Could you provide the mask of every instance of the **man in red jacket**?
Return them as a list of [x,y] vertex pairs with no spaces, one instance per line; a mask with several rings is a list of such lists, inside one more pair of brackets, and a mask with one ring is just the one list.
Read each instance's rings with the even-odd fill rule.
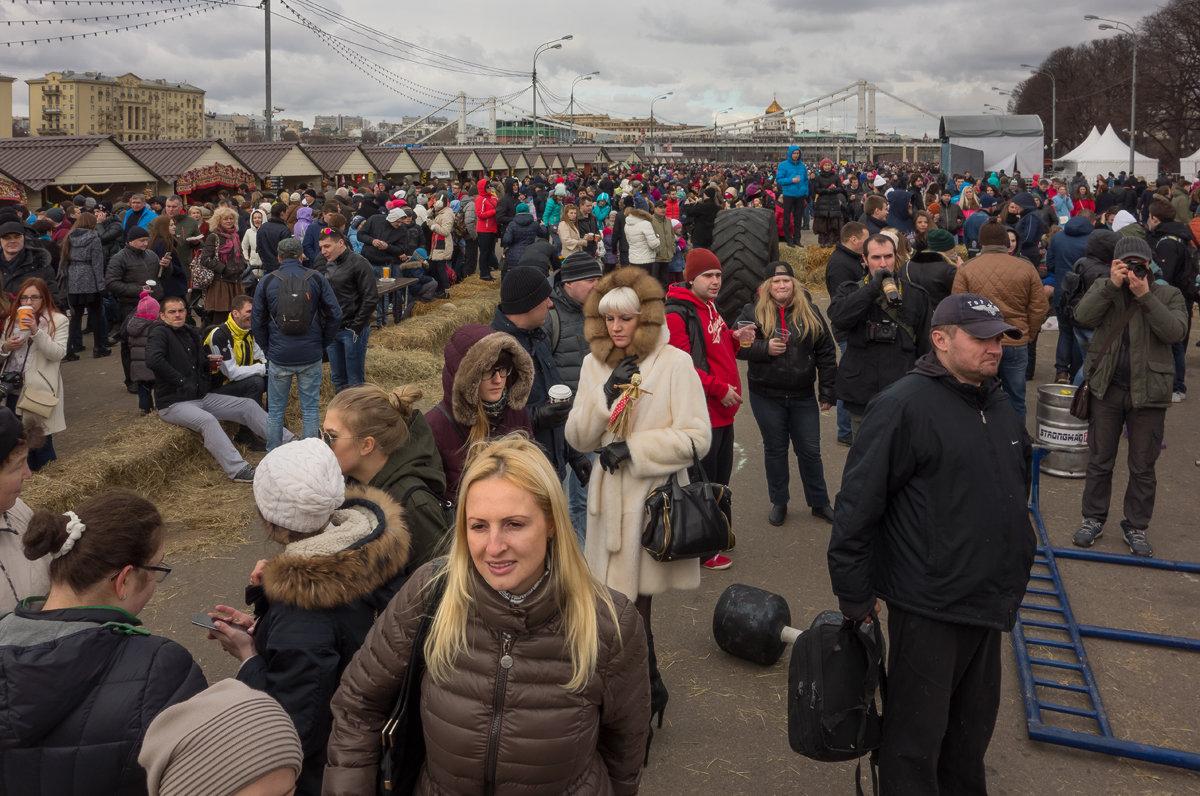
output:
[[[733,419],[742,401],[740,378],[736,362],[736,354],[740,344],[734,333],[727,326],[713,303],[721,288],[722,274],[720,262],[709,249],[695,247],[686,255],[685,282],[671,286],[666,295],[667,323],[671,344],[691,355],[704,390],[713,430],[711,447],[700,463],[711,482],[729,484],[732,472],[734,432]],[[728,557],[719,554],[701,564],[708,569],[721,570],[729,568],[732,562]],[[754,331],[750,328],[748,336],[752,338]]]

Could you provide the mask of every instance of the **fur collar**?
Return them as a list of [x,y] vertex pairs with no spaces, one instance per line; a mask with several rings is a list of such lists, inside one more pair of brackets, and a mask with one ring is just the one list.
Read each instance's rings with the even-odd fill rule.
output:
[[649,213],[640,209],[631,207],[624,211],[626,216],[639,219],[648,222],[653,223],[653,216]]
[[512,356],[516,373],[511,375],[508,390],[508,407],[517,410],[524,408],[534,382],[534,368],[532,358],[515,338],[508,334],[500,332],[494,332],[474,343],[463,357],[454,375],[451,406],[454,419],[460,424],[470,427],[476,423],[479,401],[479,386],[485,370],[493,365],[503,350],[507,350]]
[[346,488],[346,502],[335,512],[330,526],[319,534],[287,546],[283,553],[269,560],[263,574],[264,593],[271,601],[284,603],[306,610],[328,610],[344,606],[366,597],[392,579],[408,563],[411,541],[400,504],[383,490],[367,486],[353,485]]
[[[588,297],[584,309],[584,335],[589,344],[591,353],[597,360],[612,368],[627,356],[645,357],[663,345],[659,332],[665,325],[665,313],[663,288],[659,282],[642,268],[630,266],[618,269],[603,277]],[[601,299],[606,293],[618,287],[629,287],[633,289],[642,303],[638,326],[629,347],[625,349],[617,349],[609,338],[604,320],[598,308]]]

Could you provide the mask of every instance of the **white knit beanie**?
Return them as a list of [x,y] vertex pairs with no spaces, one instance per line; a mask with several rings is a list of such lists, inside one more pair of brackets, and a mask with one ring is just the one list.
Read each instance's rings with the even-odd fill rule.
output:
[[285,529],[301,533],[313,533],[325,527],[334,511],[344,502],[345,483],[336,457],[331,448],[318,438],[308,438],[283,445],[267,454],[256,468],[253,489],[258,509],[266,521]]

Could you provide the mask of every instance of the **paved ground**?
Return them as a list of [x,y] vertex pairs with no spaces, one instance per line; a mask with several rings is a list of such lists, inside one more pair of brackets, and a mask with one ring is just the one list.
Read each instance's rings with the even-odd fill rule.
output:
[[[766,669],[728,657],[711,640],[711,614],[720,592],[732,582],[750,583],[779,593],[787,598],[796,624],[804,626],[822,609],[836,607],[824,565],[829,526],[811,517],[797,496],[785,526],[775,529],[764,522],[769,508],[762,471],[760,435],[747,406],[738,414],[734,504],[738,541],[731,570],[705,574],[699,591],[670,593],[655,600],[655,634],[670,700],[663,728],[656,735],[642,790],[649,794],[818,794],[851,792],[852,765],[814,763],[792,753],[786,744],[786,658]],[[1006,639],[1001,711],[987,760],[992,794],[1200,794],[1200,774],[1028,741],[1011,647]],[[1194,686],[1197,655],[1093,640],[1087,644],[1116,733],[1134,740],[1200,751],[1200,692]],[[1200,622],[1193,608],[1200,593],[1198,577],[1106,565],[1064,563],[1069,595],[1081,622],[1200,637]],[[259,529],[248,529],[249,544],[170,561],[177,568],[142,615],[150,629],[187,645],[212,681],[234,674],[234,662],[188,620],[217,601],[237,604],[254,560],[274,553]],[[1200,546],[1193,534],[1200,449],[1200,386],[1194,398],[1169,410],[1167,444],[1158,467],[1158,504],[1150,537],[1160,558],[1200,561]],[[114,357],[67,364],[69,430],[55,444],[62,455],[100,455],[81,449],[108,434],[120,419],[136,413],[136,399],[122,391],[119,361]],[[1081,481],[1045,478],[1042,497],[1045,520],[1055,543],[1066,545],[1077,521]],[[847,449],[835,445],[833,411],[822,416],[826,476],[831,492],[838,492]],[[1039,343],[1039,380],[1052,379],[1054,333],[1047,333]],[[1127,553],[1118,532],[1110,531],[1096,546],[1102,551]],[[1200,349],[1188,348],[1189,367],[1200,374]],[[1030,430],[1034,425],[1034,382],[1030,386]],[[1123,494],[1123,464],[1118,469],[1116,496]],[[801,495],[793,466],[793,495]]]

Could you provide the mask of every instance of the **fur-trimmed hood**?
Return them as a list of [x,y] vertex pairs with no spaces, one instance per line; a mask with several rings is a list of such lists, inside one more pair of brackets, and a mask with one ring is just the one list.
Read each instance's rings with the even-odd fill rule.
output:
[[530,356],[515,338],[510,335],[479,324],[471,324],[460,328],[447,340],[443,373],[444,403],[448,404],[457,423],[471,428],[476,422],[479,402],[479,386],[485,370],[494,364],[502,351],[508,351],[514,361],[514,373],[510,374],[508,388],[508,407],[519,411],[525,407],[534,382],[534,366]]
[[[644,269],[632,265],[615,270],[601,279],[594,290],[590,293],[584,307],[584,335],[590,347],[591,354],[610,368],[614,367],[627,356],[645,357],[665,343],[660,333],[665,325],[664,293],[661,284]],[[598,308],[601,298],[610,291],[619,287],[630,287],[635,291],[641,303],[639,322],[630,345],[627,349],[616,349],[608,335],[605,323]]]
[[352,485],[345,489],[346,501],[335,512],[329,526],[320,533],[304,540],[287,545],[283,553],[268,561],[263,573],[263,592],[273,602],[280,602],[305,610],[317,611],[338,608],[367,597],[393,579],[408,563],[411,540],[400,504],[383,490],[368,486]]
[[651,223],[653,222],[653,216],[647,212],[634,207],[628,207],[623,210],[624,216],[634,218]]

